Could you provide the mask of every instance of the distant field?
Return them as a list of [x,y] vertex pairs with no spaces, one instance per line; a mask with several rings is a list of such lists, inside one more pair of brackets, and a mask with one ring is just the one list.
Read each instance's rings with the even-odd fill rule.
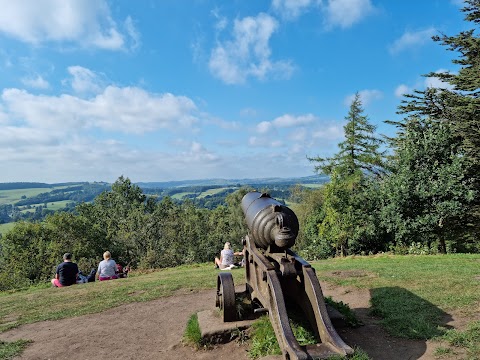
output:
[[[57,210],[65,208],[68,203],[72,203],[72,200],[61,200],[63,201],[51,202],[47,203],[47,209],[52,210]],[[44,205],[42,204],[37,204],[40,205]]]
[[29,188],[27,189],[2,190],[0,190],[0,205],[7,204],[12,204],[20,200],[22,196],[26,196],[27,198],[36,196],[42,193],[49,192],[53,189],[45,188]]
[[197,198],[204,198],[207,196],[209,196],[217,194],[221,192],[230,188],[231,187],[222,187],[224,188],[210,189],[201,193]]
[[7,223],[5,224],[0,224],[0,234],[5,234],[12,229],[15,225],[15,223]]
[[42,193],[47,193],[53,191],[51,190],[69,188],[68,184],[63,186],[57,186],[50,188],[32,188],[22,189],[4,190],[0,190],[0,205],[9,204],[13,204],[21,200],[22,196],[29,198],[36,196]]
[[304,187],[309,188],[319,188],[323,186],[325,184],[300,184]]
[[189,195],[193,195],[196,193],[192,192],[180,192],[182,193],[177,193],[171,196],[172,199],[181,200],[182,200],[184,196]]
[[[63,201],[51,202],[47,202],[47,209],[50,210],[56,211],[65,208],[67,204],[73,202],[70,200],[61,200]],[[25,209],[21,210],[22,213],[31,212],[35,212],[37,207],[41,206],[44,207],[45,203],[40,203],[36,204],[32,204],[30,209]]]

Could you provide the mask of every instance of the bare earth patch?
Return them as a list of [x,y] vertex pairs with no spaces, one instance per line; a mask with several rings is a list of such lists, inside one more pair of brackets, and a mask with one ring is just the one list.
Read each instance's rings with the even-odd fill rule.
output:
[[[55,321],[47,321],[25,325],[0,334],[0,340],[9,341],[24,339],[33,341],[18,359],[75,359],[84,360],[107,358],[136,359],[140,360],[153,359],[179,360],[198,359],[233,359],[237,360],[248,359],[247,346],[234,341],[208,350],[196,350],[182,344],[182,338],[187,321],[192,314],[204,310],[215,308],[215,290],[198,292],[178,293],[177,295],[148,302],[134,303],[117,307],[100,313]],[[357,346],[366,351],[372,359],[391,360],[419,359],[430,360],[436,359],[432,354],[438,344],[424,341],[394,338],[388,335],[379,324],[379,320],[372,317],[368,314],[370,295],[368,290],[340,287],[322,283],[324,295],[348,304],[365,325],[356,329],[338,328],[338,332],[351,347]],[[455,326],[455,319],[448,324]]]

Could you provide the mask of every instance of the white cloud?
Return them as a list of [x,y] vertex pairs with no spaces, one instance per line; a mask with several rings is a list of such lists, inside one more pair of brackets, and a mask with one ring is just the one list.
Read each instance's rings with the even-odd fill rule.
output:
[[175,129],[180,128],[188,128],[198,120],[195,116],[196,107],[193,101],[186,97],[169,94],[151,94],[139,88],[131,87],[120,88],[109,85],[104,91],[93,98],[87,100],[68,95],[52,96],[34,95],[20,89],[5,89],[1,96],[6,114],[17,121],[26,123],[37,128],[69,129],[92,128],[100,128],[106,130],[137,134],[154,131],[163,128]]
[[298,128],[290,134],[289,134],[288,138],[293,141],[297,142],[301,142],[305,141],[306,138],[307,140],[308,133],[306,129],[307,128]]
[[290,20],[294,20],[300,16],[305,12],[306,12],[311,5],[317,1],[314,0],[272,0],[272,6],[273,10],[279,14],[285,19]]
[[389,47],[389,52],[393,55],[406,50],[413,48],[419,47],[430,41],[432,36],[436,33],[436,29],[432,27],[424,30],[415,32],[407,31]]
[[289,114],[285,114],[285,115],[278,117],[272,121],[273,125],[280,128],[281,127],[292,127],[301,125],[305,125],[309,124],[313,122],[318,118],[312,114],[308,114],[299,116],[293,116]]
[[104,0],[38,0],[34,1],[24,0],[0,0],[0,31],[27,43],[38,44],[46,42],[60,42],[75,43],[85,46],[92,46],[112,50],[124,49],[127,36],[135,36],[134,25],[126,20],[127,34],[121,34],[115,22],[111,17],[108,3]]
[[258,124],[257,123],[256,129],[257,133],[261,134],[265,134],[272,130],[273,126],[274,125],[270,122],[266,121],[263,121]]
[[323,5],[322,8],[326,16],[325,21],[326,25],[330,28],[335,27],[348,28],[364,19],[366,17],[375,11],[375,9],[370,0],[328,0],[326,5]]
[[129,47],[131,50],[135,50],[140,47],[141,42],[140,38],[140,34],[138,30],[137,30],[131,17],[129,16],[128,16],[124,23],[126,31],[129,36],[130,42],[131,43]]
[[23,84],[31,88],[40,89],[47,89],[49,88],[49,84],[42,76],[38,75],[35,77],[30,77],[22,78],[21,80]]
[[228,84],[240,84],[245,82],[248,77],[253,77],[262,80],[266,79],[267,76],[289,78],[293,71],[293,67],[289,61],[272,61],[269,41],[272,35],[278,29],[278,23],[274,18],[264,13],[261,13],[255,17],[246,17],[240,20],[235,20],[232,36],[232,40],[223,42],[219,41],[217,46],[212,50],[209,62],[209,67],[212,74]]
[[[436,88],[446,89],[453,90],[454,86],[446,82],[444,82],[440,79],[435,77],[427,77],[424,83],[425,87]],[[449,71],[445,69],[440,69],[436,71],[434,72],[436,73],[448,73]]]
[[412,91],[408,86],[404,84],[400,84],[395,90],[395,96],[401,98],[405,94],[411,93]]
[[[363,106],[367,106],[369,104],[373,101],[383,98],[383,94],[381,91],[377,90],[370,90],[367,89],[359,91],[360,100]],[[353,101],[355,97],[355,94],[354,94],[347,96],[344,100],[344,105],[346,106],[350,106]]]
[[99,93],[102,89],[101,82],[96,74],[92,71],[86,68],[79,66],[71,66],[67,69],[72,78],[70,81],[71,86],[74,91],[81,94]]
[[271,137],[267,136],[261,137],[253,136],[248,139],[248,144],[253,147],[274,148],[278,148],[284,146],[284,142],[278,139],[272,139]]
[[297,127],[313,123],[318,118],[312,114],[308,114],[299,116],[295,116],[288,114],[286,114],[276,118],[272,122],[267,121],[263,121],[256,125],[256,129],[257,133],[261,134],[265,134],[276,129],[282,128]]
[[193,160],[196,161],[201,161],[205,160],[210,161],[214,161],[218,159],[219,157],[215,154],[207,150],[201,143],[195,141],[191,143],[191,145],[189,151],[183,153],[183,155],[191,161]]
[[312,137],[316,139],[326,140],[331,141],[335,141],[343,138],[344,136],[344,132],[343,127],[342,125],[338,125],[334,124],[336,125],[330,125],[324,126],[318,130],[314,131]]

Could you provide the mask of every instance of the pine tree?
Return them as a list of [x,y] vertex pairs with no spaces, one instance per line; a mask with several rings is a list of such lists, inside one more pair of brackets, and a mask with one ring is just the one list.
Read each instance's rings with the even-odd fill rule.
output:
[[364,193],[372,174],[379,174],[383,172],[383,155],[379,150],[382,141],[374,135],[375,128],[364,114],[359,94],[356,93],[346,117],[347,123],[344,127],[345,135],[345,140],[339,144],[340,151],[331,158],[309,158],[310,161],[319,163],[314,167],[317,172],[330,175],[330,182],[323,187],[324,200],[322,208],[324,216],[322,220],[318,225],[319,237],[324,241],[328,241],[339,256],[363,250],[366,243],[371,243],[372,234],[369,217],[372,213],[368,208]]
[[378,174],[382,172],[383,168],[383,154],[378,150],[383,141],[374,135],[375,130],[375,126],[369,123],[368,117],[364,115],[360,96],[357,92],[350,106],[349,112],[345,119],[348,123],[344,126],[345,140],[339,144],[340,151],[331,158],[322,158],[320,157],[308,158],[310,161],[318,163],[315,167],[315,171],[329,175],[335,171],[338,176],[343,177],[351,176],[359,172],[365,174]]

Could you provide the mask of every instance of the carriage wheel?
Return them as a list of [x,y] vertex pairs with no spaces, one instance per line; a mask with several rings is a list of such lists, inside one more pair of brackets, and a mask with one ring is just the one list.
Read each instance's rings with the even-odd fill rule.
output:
[[216,305],[221,310],[223,310],[223,322],[229,322],[237,320],[236,312],[235,297],[235,291],[233,279],[232,274],[228,272],[218,274],[217,282],[217,286]]

